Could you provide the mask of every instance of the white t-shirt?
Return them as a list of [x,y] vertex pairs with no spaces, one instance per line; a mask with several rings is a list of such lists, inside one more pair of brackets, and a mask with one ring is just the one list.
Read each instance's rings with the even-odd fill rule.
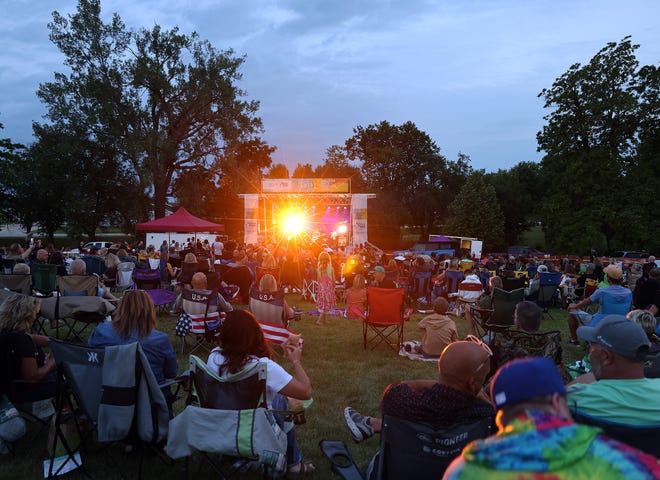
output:
[[[268,406],[272,408],[272,401],[275,395],[291,381],[293,377],[282,367],[267,357],[258,358],[256,357],[250,357],[246,363],[246,367],[255,363],[260,362],[266,363],[267,369],[266,392]],[[207,361],[207,365],[222,378],[231,376],[225,372],[220,371],[220,366],[225,362],[225,358],[222,353],[220,347],[215,347],[211,352]]]
[[212,250],[214,255],[218,257],[222,255],[224,247],[223,243],[219,241],[215,241],[212,245]]

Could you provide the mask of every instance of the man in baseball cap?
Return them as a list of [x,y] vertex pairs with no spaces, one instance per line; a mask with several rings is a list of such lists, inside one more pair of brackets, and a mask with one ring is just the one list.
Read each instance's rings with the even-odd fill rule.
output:
[[497,419],[498,433],[484,440],[477,440],[467,445],[460,456],[454,460],[445,473],[443,479],[534,479],[550,478],[559,480],[577,478],[657,478],[660,473],[660,464],[657,458],[599,434],[600,430],[594,427],[573,423],[566,401],[566,391],[557,368],[550,359],[541,357],[531,357],[514,360],[503,365],[494,376],[491,385],[491,399],[498,409]]
[[377,287],[384,288],[396,288],[394,281],[386,275],[386,272],[383,266],[378,265],[373,270],[369,272],[373,277],[375,281]]
[[[609,286],[597,289],[593,294],[577,303],[568,304],[568,318],[570,337],[569,343],[576,345],[580,344],[576,336],[576,331],[579,325],[583,325],[596,326],[604,316],[614,314],[626,314],[630,309],[632,302],[632,292],[627,288],[622,286],[623,278],[623,273],[620,267],[614,265],[610,265],[604,269]],[[600,306],[598,314],[590,315],[581,310],[581,309],[592,303],[596,303]]]
[[609,315],[602,319],[596,327],[581,327],[576,331],[579,337],[591,343],[589,354],[593,373],[577,378],[577,383],[568,387],[568,404],[571,411],[580,416],[635,426],[650,425],[660,425],[660,385],[660,379],[644,377],[644,361],[650,347],[648,338],[642,327],[621,315]]

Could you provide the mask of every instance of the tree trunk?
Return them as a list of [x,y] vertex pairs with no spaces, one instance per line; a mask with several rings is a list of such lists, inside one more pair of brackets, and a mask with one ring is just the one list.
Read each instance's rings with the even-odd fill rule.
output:
[[161,218],[165,216],[165,212],[167,193],[167,185],[162,183],[156,182],[154,184],[154,193],[153,204],[154,218],[156,219]]

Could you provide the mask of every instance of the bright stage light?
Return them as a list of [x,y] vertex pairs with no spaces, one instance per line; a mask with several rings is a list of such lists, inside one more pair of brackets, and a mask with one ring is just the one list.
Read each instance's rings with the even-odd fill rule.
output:
[[280,227],[283,234],[291,236],[294,236],[306,231],[308,222],[306,216],[300,212],[289,211],[284,213],[280,218]]
[[337,229],[337,232],[341,234],[345,234],[347,231],[347,226],[343,224],[341,225],[339,225]]

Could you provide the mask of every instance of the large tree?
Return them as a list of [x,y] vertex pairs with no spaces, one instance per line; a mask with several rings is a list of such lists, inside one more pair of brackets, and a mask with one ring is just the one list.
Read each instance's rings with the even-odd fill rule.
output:
[[504,233],[503,227],[504,223],[504,217],[497,198],[495,188],[487,182],[483,171],[475,171],[469,177],[458,194],[449,206],[449,213],[445,227],[445,234],[450,235],[473,237],[482,239],[487,251],[495,251],[503,247]]
[[546,188],[539,164],[531,162],[522,162],[507,170],[502,169],[486,175],[486,181],[494,187],[499,205],[504,216],[504,240],[507,245],[518,244],[521,234],[540,219],[540,204]]
[[113,148],[121,160],[131,166],[143,191],[153,196],[153,203],[148,209],[158,217],[164,214],[176,178],[189,170],[222,166],[224,161],[231,165],[248,159],[240,155],[257,152],[262,163],[269,166],[271,150],[257,136],[262,130],[261,120],[256,116],[258,102],[245,100],[245,93],[237,87],[244,58],[235,56],[232,50],[218,51],[209,42],[200,40],[195,33],[188,35],[179,33],[178,29],[164,30],[157,25],[149,30],[128,31],[116,13],[107,25],[100,17],[100,0],[79,0],[77,12],[67,18],[54,11],[50,38],[64,54],[69,73],[56,73],[54,81],[41,84],[38,94],[48,107],[48,117],[54,123],[74,122],[86,126],[91,141],[99,142],[104,149]]
[[[419,226],[422,236],[426,236],[432,227],[444,214],[446,192],[459,190],[470,170],[467,157],[461,156],[457,162],[450,162],[441,155],[439,148],[427,133],[420,131],[411,121],[400,125],[393,125],[385,120],[377,124],[353,128],[354,135],[345,142],[347,159],[359,162],[368,188],[379,195],[380,203],[384,210],[375,214],[387,216],[400,224],[406,223]],[[401,208],[391,208],[397,205]]]
[[547,180],[548,188],[542,207],[544,227],[547,238],[554,249],[586,251],[593,247],[601,251],[608,251],[617,248],[650,248],[644,241],[644,231],[651,223],[657,225],[657,213],[641,208],[634,192],[640,188],[647,194],[658,191],[658,176],[639,176],[640,141],[644,147],[654,144],[658,129],[657,103],[649,127],[646,120],[653,97],[657,98],[657,77],[647,70],[646,77],[640,76],[635,51],[638,47],[627,37],[618,43],[609,43],[594,56],[587,65],[574,64],[547,89],[543,89],[540,94],[551,113],[544,117],[547,123],[537,135],[539,149],[546,153],[542,163],[543,176]]

